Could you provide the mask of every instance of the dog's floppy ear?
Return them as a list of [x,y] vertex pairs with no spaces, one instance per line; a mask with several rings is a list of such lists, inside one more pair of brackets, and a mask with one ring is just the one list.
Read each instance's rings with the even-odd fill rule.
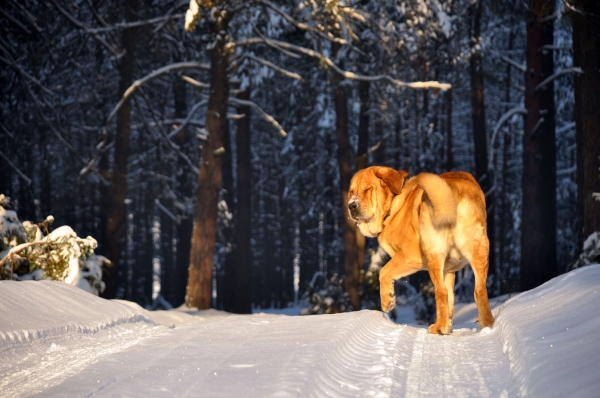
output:
[[376,172],[376,176],[381,179],[384,184],[390,189],[392,193],[396,195],[400,194],[406,178],[408,176],[408,172],[401,170],[395,170],[389,167],[380,167]]

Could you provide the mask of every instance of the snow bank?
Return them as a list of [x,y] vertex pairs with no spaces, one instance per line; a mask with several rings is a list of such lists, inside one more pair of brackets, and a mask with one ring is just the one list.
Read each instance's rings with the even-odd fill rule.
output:
[[271,396],[371,396],[442,397],[595,396],[600,387],[597,368],[600,364],[600,344],[596,343],[595,332],[600,328],[600,310],[597,293],[600,285],[600,264],[583,268],[557,278],[536,289],[511,298],[494,310],[497,320],[493,328],[479,332],[473,328],[470,309],[457,312],[453,334],[449,336],[428,335],[425,328],[394,324],[377,311],[298,317],[279,315],[233,315],[215,311],[189,311],[185,308],[169,311],[149,312],[132,303],[103,300],[72,286],[57,282],[0,282],[0,391],[7,396],[190,396],[256,397]]
[[148,311],[134,303],[117,300],[105,300],[78,288],[61,282],[45,280],[41,281],[0,281],[0,353],[24,347],[31,343],[41,340],[49,344],[74,338],[81,334],[93,334],[103,330],[113,328],[117,325],[143,323],[149,326],[159,326],[173,327],[198,321],[202,319],[180,312]]
[[600,264],[579,269],[558,277],[533,290],[521,294],[509,300],[496,310],[497,320],[495,327],[503,344],[503,352],[508,356],[510,363],[510,373],[515,385],[515,395],[537,397],[598,396],[600,389],[600,344],[596,335],[600,329]]
[[128,306],[102,299],[75,287],[61,282],[53,281],[1,281],[0,286],[0,352],[10,349],[15,349],[43,338],[48,341],[64,340],[81,333],[89,334],[124,323],[144,322],[154,324],[142,311],[136,310]]

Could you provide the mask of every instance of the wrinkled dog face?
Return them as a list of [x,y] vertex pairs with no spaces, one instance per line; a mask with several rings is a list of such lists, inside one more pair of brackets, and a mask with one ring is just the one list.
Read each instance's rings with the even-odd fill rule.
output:
[[407,173],[403,171],[397,171],[388,167],[373,166],[359,171],[352,178],[348,195],[348,206],[349,216],[352,221],[356,223],[363,235],[369,237],[375,237],[382,231],[384,219],[389,211],[393,197],[400,192]]

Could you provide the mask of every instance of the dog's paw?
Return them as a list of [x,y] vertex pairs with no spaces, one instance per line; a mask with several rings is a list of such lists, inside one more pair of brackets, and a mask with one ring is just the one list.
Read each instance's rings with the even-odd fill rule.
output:
[[384,313],[388,313],[396,306],[395,297],[391,296],[393,297],[382,297],[381,302],[382,311],[386,312]]
[[436,322],[428,327],[428,333],[430,334],[434,334],[447,335],[452,333],[452,324],[453,323],[449,322],[445,325],[442,325]]

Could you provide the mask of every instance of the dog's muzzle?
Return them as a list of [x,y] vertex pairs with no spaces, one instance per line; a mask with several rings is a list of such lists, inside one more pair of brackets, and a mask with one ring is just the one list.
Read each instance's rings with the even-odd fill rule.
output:
[[360,203],[355,199],[351,199],[348,203],[348,207],[350,219],[358,224],[362,218],[360,207]]

